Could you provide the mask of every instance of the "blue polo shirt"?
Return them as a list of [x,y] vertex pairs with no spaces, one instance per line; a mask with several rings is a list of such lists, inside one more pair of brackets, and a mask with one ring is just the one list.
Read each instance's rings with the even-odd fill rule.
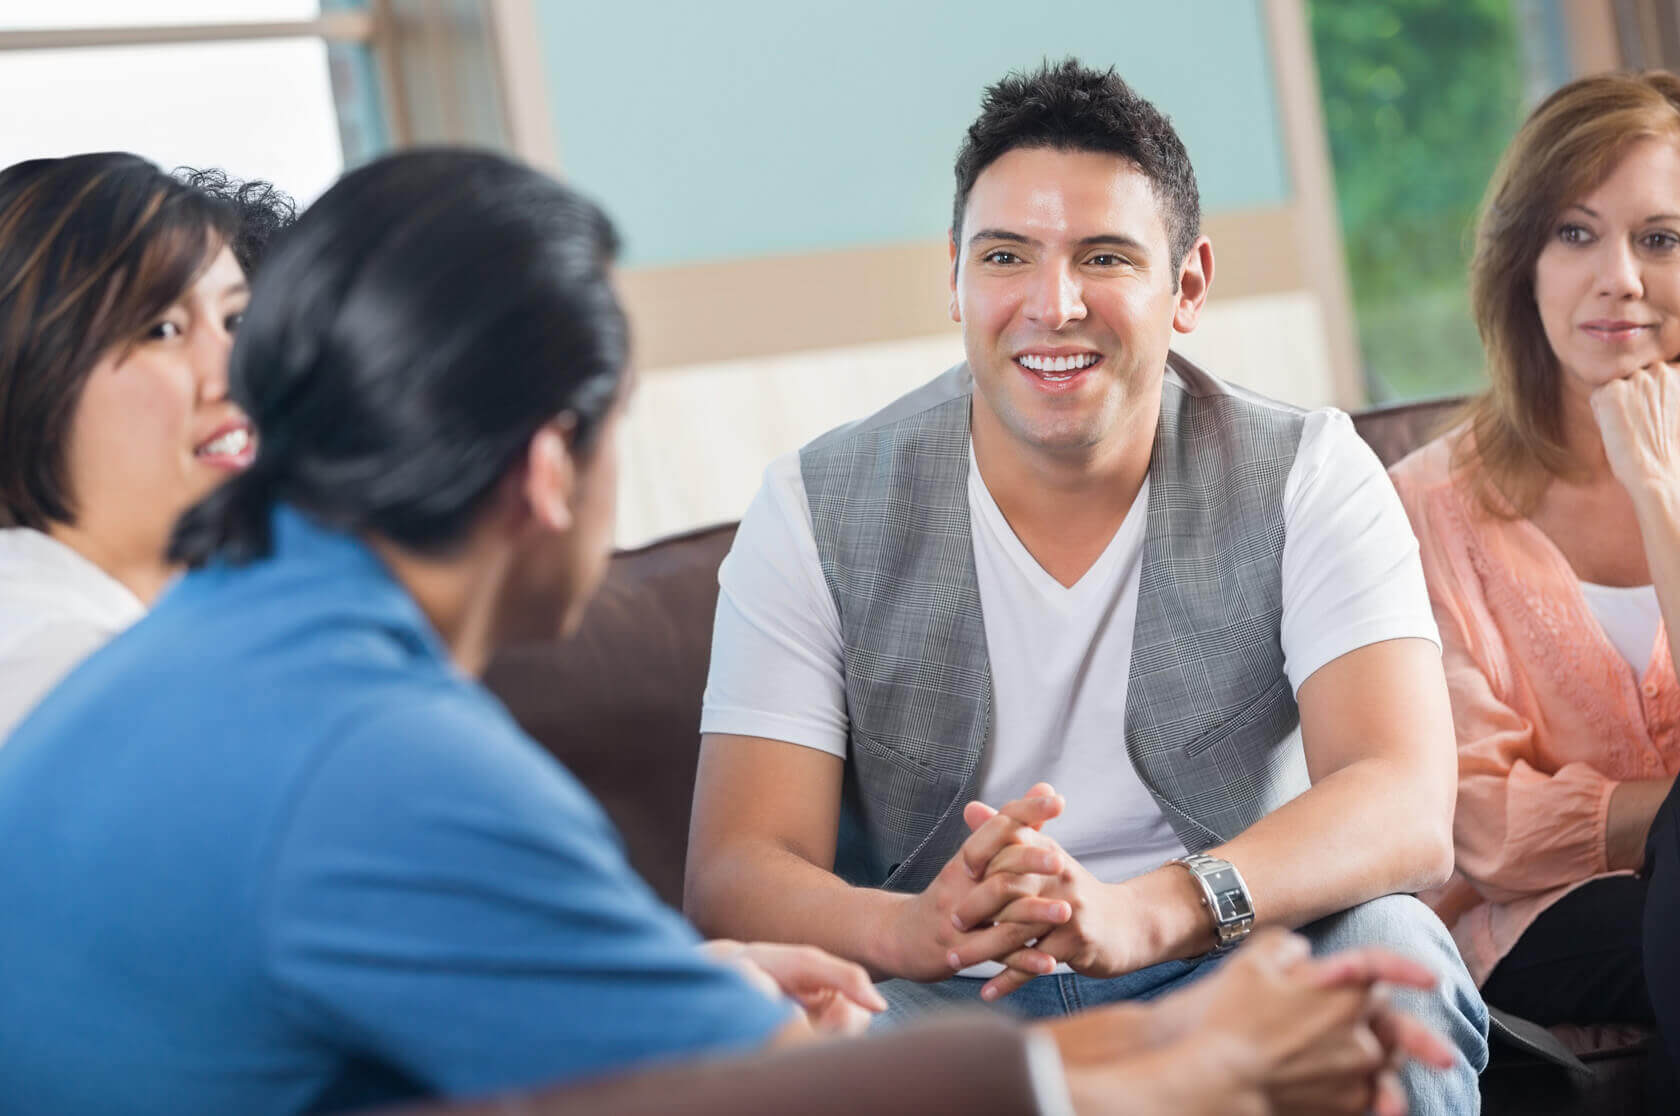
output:
[[697,934],[636,877],[600,807],[480,686],[457,671],[417,606],[367,547],[280,509],[272,558],[246,567],[214,566],[184,577],[149,616],[86,661],[20,726],[0,752],[0,1107],[16,1112],[299,1113],[433,1094],[464,1095],[530,1086],[649,1060],[755,1047],[788,1020],[790,1010],[696,953]]

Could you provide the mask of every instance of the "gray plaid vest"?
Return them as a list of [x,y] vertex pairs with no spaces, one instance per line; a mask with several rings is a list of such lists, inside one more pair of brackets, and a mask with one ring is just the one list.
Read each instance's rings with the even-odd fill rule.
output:
[[[801,465],[822,571],[839,611],[850,740],[836,871],[851,883],[919,892],[968,836],[960,807],[974,796],[991,721],[991,675],[973,554],[967,493],[971,375],[960,365],[880,412],[817,439],[801,451]],[[1169,360],[1150,468],[1150,488],[1124,730],[1125,753],[1186,847],[1196,852],[1229,839],[1309,785],[1280,639],[1284,490],[1302,430],[1302,413],[1224,384],[1175,354]]]

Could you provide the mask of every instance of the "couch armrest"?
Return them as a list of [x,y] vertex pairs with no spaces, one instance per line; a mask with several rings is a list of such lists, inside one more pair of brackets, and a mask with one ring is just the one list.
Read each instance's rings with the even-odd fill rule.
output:
[[479,1101],[402,1109],[401,1116],[559,1116],[572,1113],[615,1116],[731,1116],[750,1113],[798,1112],[803,1116],[850,1116],[856,1112],[890,1116],[964,1111],[1033,1116],[1072,1116],[1053,1041],[997,1018],[971,1014],[850,1040],[833,1040],[747,1056],[662,1065],[610,1078]]

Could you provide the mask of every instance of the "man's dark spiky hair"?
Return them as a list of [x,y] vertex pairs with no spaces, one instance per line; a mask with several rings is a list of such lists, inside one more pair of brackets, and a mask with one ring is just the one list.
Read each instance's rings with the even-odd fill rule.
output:
[[1032,74],[1012,72],[984,92],[980,115],[968,129],[955,163],[956,188],[951,229],[960,245],[964,212],[971,189],[984,169],[1009,151],[1022,147],[1107,153],[1129,160],[1151,183],[1161,208],[1174,261],[1181,262],[1200,233],[1199,192],[1188,154],[1168,118],[1131,88],[1112,68],[1096,71],[1068,57],[1056,65],[1046,61]]

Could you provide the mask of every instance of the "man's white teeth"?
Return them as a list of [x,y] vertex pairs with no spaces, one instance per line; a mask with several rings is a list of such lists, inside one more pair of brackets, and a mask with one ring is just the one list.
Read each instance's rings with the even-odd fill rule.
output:
[[201,456],[235,456],[245,451],[250,443],[250,431],[246,428],[240,427],[223,434],[199,448],[196,453]]
[[1020,356],[1016,359],[1025,367],[1036,372],[1045,373],[1072,373],[1091,366],[1099,359],[1096,353],[1084,353],[1071,356],[1045,357],[1029,354]]

